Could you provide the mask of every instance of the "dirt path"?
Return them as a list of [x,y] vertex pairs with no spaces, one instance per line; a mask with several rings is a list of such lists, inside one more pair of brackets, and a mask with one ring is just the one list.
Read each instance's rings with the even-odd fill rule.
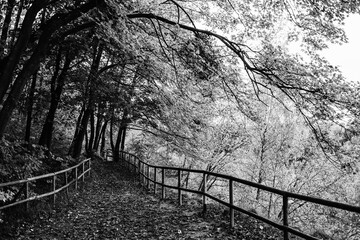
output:
[[70,204],[50,216],[25,225],[16,239],[142,239],[266,239],[275,239],[266,237],[255,229],[241,231],[229,230],[224,220],[200,216],[200,207],[178,206],[168,200],[161,200],[156,196],[149,194],[139,186],[137,181],[122,170],[118,164],[95,161],[93,165],[92,179],[78,192],[71,191]]

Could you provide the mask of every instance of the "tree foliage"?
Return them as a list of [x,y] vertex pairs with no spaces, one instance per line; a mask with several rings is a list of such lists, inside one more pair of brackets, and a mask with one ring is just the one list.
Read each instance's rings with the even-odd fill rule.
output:
[[[222,172],[231,172],[260,183],[296,192],[321,194],[330,186],[339,186],[358,174],[359,99],[358,84],[346,81],[337,67],[330,64],[318,54],[330,44],[347,42],[342,26],[347,15],[360,13],[360,1],[310,0],[290,1],[279,0],[269,1],[251,0],[237,1],[178,1],[170,0],[120,1],[116,0],[98,1],[89,0],[79,1],[8,0],[1,1],[0,72],[0,137],[25,139],[31,143],[37,142],[51,149],[62,149],[65,143],[72,146],[65,151],[77,159],[84,148],[87,156],[111,148],[116,160],[118,152],[126,147],[135,149],[145,157],[156,156],[165,164],[176,164]],[[278,199],[261,192],[248,192],[248,197],[260,201],[260,206],[251,206],[273,218],[279,213]],[[347,192],[329,193],[329,198],[346,197]],[[349,189],[359,187],[354,183]],[[359,201],[356,195],[351,201]]]

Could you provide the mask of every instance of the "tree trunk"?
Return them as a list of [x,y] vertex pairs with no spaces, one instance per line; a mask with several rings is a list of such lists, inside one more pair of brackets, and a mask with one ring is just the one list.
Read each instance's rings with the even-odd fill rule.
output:
[[[27,61],[22,70],[16,79],[6,100],[0,113],[0,138],[2,138],[13,111],[17,104],[18,100],[27,81],[30,77],[39,67],[41,58],[46,54],[46,50],[48,45],[50,36],[49,32],[44,32],[40,40],[37,48],[34,52],[30,59]],[[5,78],[1,80],[6,80]]]
[[88,121],[90,117],[93,112],[95,94],[94,93],[95,82],[97,79],[98,75],[98,71],[102,54],[103,52],[103,45],[101,42],[100,44],[98,40],[95,40],[94,45],[94,49],[93,62],[90,71],[88,79],[89,87],[89,92],[87,109],[85,111],[79,130],[77,137],[75,138],[74,147],[72,155],[73,158],[77,158],[80,156],[83,142],[85,133],[87,130]]
[[127,108],[125,108],[119,128],[117,138],[114,149],[113,150],[114,161],[119,161],[119,154],[120,150],[123,150],[124,146],[125,137],[126,133],[126,123],[128,115],[128,111]]
[[95,136],[92,148],[93,151],[96,152],[98,151],[100,141],[102,132],[101,133],[102,129],[102,128],[105,123],[103,123],[97,119],[97,122],[95,130]]
[[[77,9],[71,10],[70,12],[63,14],[55,14],[45,25],[37,45],[33,53],[20,72],[15,81],[0,113],[0,138],[2,138],[4,134],[7,125],[28,78],[33,74],[39,66],[42,58],[46,56],[48,46],[50,42],[52,34],[62,26],[80,17],[83,13],[88,11],[95,7],[99,4],[99,1],[89,1]],[[38,12],[42,6],[46,6],[47,1],[36,0],[28,10],[22,25],[22,30],[15,46],[9,57],[3,71],[0,76],[0,104],[3,99],[8,88],[12,80],[14,70],[20,59],[20,58],[26,47],[32,31],[32,26]]]
[[115,162],[118,162],[120,160],[119,157],[121,155],[119,155],[121,139],[122,135],[122,130],[123,130],[121,125],[120,124],[118,131],[117,137],[113,151],[113,158]]
[[105,122],[102,129],[101,134],[101,139],[100,154],[103,158],[104,155],[105,148],[106,138],[106,130],[108,121],[105,121]]
[[[273,200],[273,194],[274,193],[270,192],[269,202],[267,214],[267,218],[270,219],[271,215],[271,211]],[[275,188],[276,175],[274,174],[272,183],[272,187]]]
[[31,127],[32,119],[33,106],[35,89],[36,86],[37,74],[36,72],[33,76],[28,98],[27,113],[27,119],[25,133],[25,138],[24,140],[30,144]]
[[78,133],[74,141],[74,145],[72,155],[73,158],[79,158],[81,154],[82,147],[84,139],[87,129],[88,121],[92,110],[89,108],[87,108],[84,113],[79,129]]
[[24,0],[20,0],[20,1],[17,14],[13,30],[12,37],[11,35],[11,40],[9,45],[9,49],[11,49],[12,48],[15,41],[16,34],[19,24],[21,15],[23,10]]
[[7,48],[8,33],[9,31],[12,15],[14,6],[15,6],[15,0],[8,0],[7,9],[5,14],[5,18],[3,24],[0,40],[0,59],[4,57],[5,53],[5,51]]
[[95,132],[95,136],[92,148],[94,152],[97,152],[98,149],[101,136],[102,127],[105,123],[102,122],[103,118],[103,105],[100,101],[100,103],[98,103],[98,107],[97,118]]
[[[264,181],[265,169],[264,170],[265,160],[265,156],[267,141],[266,135],[267,133],[267,125],[264,130],[261,134],[261,149],[259,158],[260,162],[260,168],[259,170],[257,183],[260,184]],[[256,195],[256,200],[258,200],[260,199],[261,191],[258,187]]]
[[[14,71],[20,59],[26,48],[32,32],[32,27],[38,13],[44,5],[43,0],[36,0],[27,11],[23,21],[21,30],[19,36],[15,45],[8,56],[6,63],[0,71],[0,103],[2,103],[13,77]],[[4,123],[0,121],[0,125],[4,125]]]
[[63,89],[65,82],[68,69],[69,70],[72,59],[69,54],[67,52],[64,64],[63,69],[56,82],[56,78],[55,77],[52,89],[53,91],[51,95],[51,102],[49,110],[47,114],[46,118],[41,134],[39,141],[39,145],[46,146],[49,150],[51,147],[52,135],[55,116]]
[[[102,123],[103,122],[98,122],[98,124],[96,128],[96,134],[93,146],[93,150],[94,152],[98,152],[101,139],[104,132],[104,126],[106,129],[107,121],[104,122]],[[100,125],[99,130],[98,129],[98,125]]]
[[[86,129],[85,134],[85,149],[88,149],[88,132]],[[89,154],[88,152],[86,156],[87,156],[88,158]]]
[[76,124],[74,135],[73,139],[68,152],[68,155],[71,155],[72,154],[74,150],[74,146],[77,135],[78,135],[81,124],[82,119],[85,111],[86,104],[84,102],[83,104],[79,114]]
[[93,147],[95,135],[95,116],[94,116],[95,114],[93,110],[90,116],[90,136],[87,146],[86,151],[88,156],[91,156],[92,154]]
[[126,133],[127,129],[127,125],[126,123],[123,127],[121,140],[121,144],[120,147],[121,151],[124,151],[125,143]]
[[114,114],[114,110],[112,107],[111,112],[112,116],[111,114],[110,127],[110,145],[113,153],[115,150],[115,146],[113,138],[114,134],[114,128],[113,130],[115,122],[115,121],[114,117],[115,119]]

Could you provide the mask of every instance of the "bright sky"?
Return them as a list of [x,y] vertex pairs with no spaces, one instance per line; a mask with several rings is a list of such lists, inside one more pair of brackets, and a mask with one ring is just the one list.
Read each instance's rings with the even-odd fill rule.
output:
[[360,70],[359,72],[360,64],[360,15],[351,15],[345,22],[345,29],[348,39],[348,43],[341,45],[331,45],[328,49],[323,51],[323,56],[327,58],[331,64],[339,66],[340,70],[342,71],[345,78],[351,81],[355,81],[360,82]]

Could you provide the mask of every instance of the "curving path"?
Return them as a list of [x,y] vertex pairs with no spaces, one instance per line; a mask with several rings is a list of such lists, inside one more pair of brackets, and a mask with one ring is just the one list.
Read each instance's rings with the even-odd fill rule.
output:
[[94,160],[93,164],[92,179],[87,182],[79,192],[70,191],[70,203],[59,209],[51,216],[39,218],[36,222],[25,224],[18,235],[13,239],[209,239],[278,239],[267,235],[263,227],[246,218],[235,230],[229,230],[227,221],[213,215],[201,216],[201,206],[178,206],[169,200],[159,200],[158,196],[147,193],[143,188],[139,187],[138,182],[124,171],[120,165],[115,163],[102,162]]

